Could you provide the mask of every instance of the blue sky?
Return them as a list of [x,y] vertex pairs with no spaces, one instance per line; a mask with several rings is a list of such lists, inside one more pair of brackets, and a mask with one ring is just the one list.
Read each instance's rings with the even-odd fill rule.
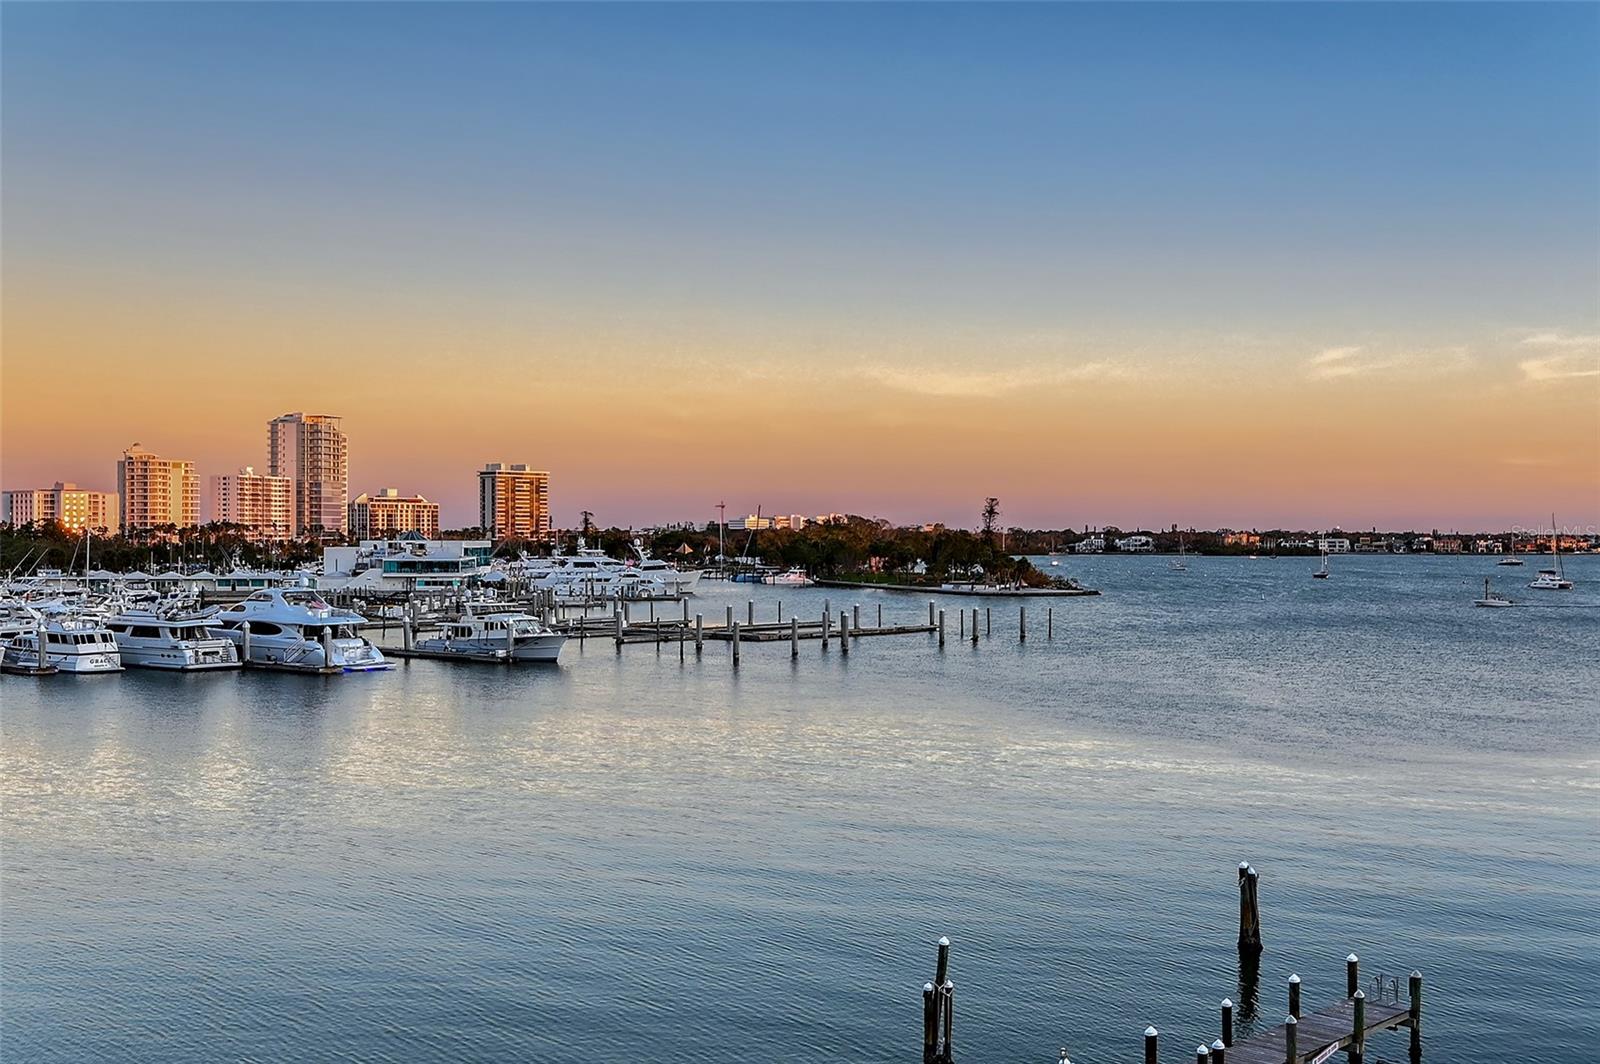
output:
[[870,362],[882,379],[998,361],[1023,376],[1119,362],[1298,374],[1327,350],[1364,349],[1342,366],[1393,364],[1403,351],[1458,350],[1513,375],[1527,337],[1552,334],[1581,373],[1600,325],[1600,78],[1600,7],[1591,4],[643,5],[5,5],[5,215],[11,302],[109,301],[180,308],[192,300],[300,321],[302,331],[365,322],[380,354],[386,329],[454,335],[473,375],[519,365],[518,338],[586,336],[623,367],[679,374],[722,365],[792,367],[798,358]]

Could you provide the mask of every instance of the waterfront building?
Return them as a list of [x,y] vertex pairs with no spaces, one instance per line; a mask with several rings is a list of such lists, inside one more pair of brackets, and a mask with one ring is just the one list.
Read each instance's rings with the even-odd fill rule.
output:
[[774,528],[774,518],[759,516],[755,514],[750,514],[743,520],[742,527],[746,530],[768,530]]
[[1104,553],[1106,544],[1104,536],[1087,536],[1076,543],[1073,548],[1075,553],[1083,554],[1094,553]]
[[290,478],[293,482],[292,533],[297,536],[314,531],[342,535],[348,528],[348,457],[347,438],[340,428],[341,417],[296,412],[283,415],[269,422],[269,474]]
[[439,532],[439,505],[421,496],[400,496],[397,488],[386,488],[376,495],[361,494],[348,505],[348,531],[351,536],[359,539],[410,532],[415,532],[428,539],[436,539]]
[[1351,541],[1344,537],[1324,537],[1319,540],[1318,546],[1321,551],[1330,554],[1344,554],[1351,553]]
[[391,592],[415,589],[459,587],[470,579],[488,573],[494,547],[490,540],[431,540],[411,531],[395,537],[364,539],[356,546],[325,547],[323,555],[323,586],[335,588],[361,588]]
[[1118,539],[1116,543],[1118,551],[1133,553],[1145,553],[1154,551],[1154,541],[1152,536],[1141,534],[1136,534]]
[[72,482],[55,482],[51,488],[9,490],[0,495],[0,520],[15,526],[55,521],[74,533],[88,529],[111,535],[117,534],[121,527],[120,499],[117,493],[80,489]]
[[489,463],[478,473],[480,510],[479,526],[494,538],[520,537],[525,538],[545,538],[550,534],[549,493],[549,473],[523,464]]
[[121,511],[120,518],[122,530],[132,531],[171,525],[181,528],[197,526],[200,522],[200,494],[199,479],[193,462],[185,459],[165,459],[134,444],[117,463],[118,490]]
[[212,476],[213,515],[215,520],[244,526],[253,538],[265,540],[289,539],[293,532],[294,481],[290,477],[256,473],[253,467],[245,466],[234,474]]

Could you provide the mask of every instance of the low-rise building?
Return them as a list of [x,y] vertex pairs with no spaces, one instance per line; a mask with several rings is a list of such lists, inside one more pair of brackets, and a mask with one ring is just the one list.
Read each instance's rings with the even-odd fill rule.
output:
[[74,533],[87,529],[107,535],[116,535],[121,529],[120,501],[117,493],[80,489],[72,482],[55,482],[51,488],[9,490],[0,495],[0,520],[15,526],[55,521]]

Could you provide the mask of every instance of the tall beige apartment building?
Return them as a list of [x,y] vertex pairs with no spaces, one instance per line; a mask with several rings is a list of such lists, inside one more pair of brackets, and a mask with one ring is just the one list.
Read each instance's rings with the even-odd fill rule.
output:
[[89,529],[111,535],[117,534],[121,527],[119,496],[115,493],[80,489],[72,482],[55,482],[53,487],[42,489],[20,489],[5,491],[0,499],[0,521],[16,525],[55,521],[74,533]]
[[346,435],[340,430],[340,417],[296,412],[283,415],[269,422],[269,471],[271,475],[290,478],[293,482],[293,535],[300,535],[315,529],[343,535],[348,529],[348,456]]
[[265,540],[287,539],[292,535],[294,526],[293,506],[295,485],[291,478],[259,473],[247,466],[232,474],[218,475],[211,477],[214,520],[244,526],[253,538]]
[[126,450],[117,464],[118,491],[121,505],[121,526],[126,532],[171,525],[181,528],[197,526],[200,521],[200,493],[199,480],[193,461],[163,458],[136,445]]
[[379,538],[398,533],[415,532],[429,539],[437,539],[439,531],[439,504],[420,496],[402,497],[396,488],[387,488],[376,495],[361,494],[349,504],[349,534],[356,539]]
[[550,533],[549,494],[549,475],[547,471],[534,470],[525,464],[488,463],[478,474],[480,502],[480,526],[493,538],[517,537],[540,538]]

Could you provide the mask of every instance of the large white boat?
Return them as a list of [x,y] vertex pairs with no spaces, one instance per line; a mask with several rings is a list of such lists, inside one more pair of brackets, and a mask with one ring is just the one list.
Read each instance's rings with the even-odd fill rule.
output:
[[1543,590],[1571,590],[1574,585],[1570,579],[1565,578],[1561,563],[1558,545],[1559,533],[1552,513],[1552,525],[1551,548],[1552,567],[1540,569],[1528,586],[1532,589]]
[[13,636],[4,649],[5,664],[28,666],[39,665],[39,636],[44,638],[44,664],[54,666],[59,672],[80,673],[120,672],[123,668],[117,644],[112,634],[98,620],[62,615],[39,618],[33,629]]
[[455,620],[442,624],[439,636],[420,639],[413,644],[416,650],[439,654],[458,654],[465,657],[493,656],[516,662],[556,662],[567,636],[548,627],[535,617],[518,611],[498,611],[469,605],[467,611]]
[[106,628],[113,633],[124,665],[184,671],[195,671],[239,668],[241,664],[238,649],[230,639],[219,631],[213,632],[209,625],[215,623],[215,608],[199,611],[169,604],[164,608],[131,608],[118,613],[106,622]]
[[771,585],[803,587],[813,585],[814,581],[803,568],[797,566],[778,573],[769,574],[763,578],[763,582]]
[[217,613],[215,624],[240,650],[243,662],[310,671],[372,671],[391,667],[374,643],[359,635],[358,628],[366,619],[355,612],[332,607],[313,590],[268,588],[254,592],[245,599]]

